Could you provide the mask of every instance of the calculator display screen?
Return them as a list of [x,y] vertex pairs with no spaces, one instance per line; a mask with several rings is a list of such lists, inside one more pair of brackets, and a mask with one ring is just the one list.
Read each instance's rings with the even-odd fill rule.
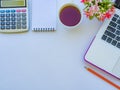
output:
[[0,0],[0,7],[3,8],[7,8],[20,7],[26,7],[26,0]]

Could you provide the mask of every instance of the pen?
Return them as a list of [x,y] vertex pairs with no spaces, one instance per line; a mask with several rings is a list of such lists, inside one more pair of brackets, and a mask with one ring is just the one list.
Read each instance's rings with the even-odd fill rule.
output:
[[95,75],[103,80],[113,86],[119,90],[120,90],[120,86],[119,86],[111,81],[107,79],[93,70],[91,68],[85,67],[85,69]]

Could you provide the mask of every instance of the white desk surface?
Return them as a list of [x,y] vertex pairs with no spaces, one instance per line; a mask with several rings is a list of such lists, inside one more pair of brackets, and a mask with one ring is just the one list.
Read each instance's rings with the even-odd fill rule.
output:
[[[94,36],[98,31],[98,30],[102,23],[101,23],[95,19],[91,21],[89,20],[84,16],[84,18],[79,30],[65,30],[59,22],[59,19],[57,22],[57,31],[55,32],[38,32],[38,33],[30,31],[26,33],[18,34],[0,34],[0,90],[115,90],[117,89],[113,87],[107,83],[95,76],[90,73],[84,69],[84,61],[83,57],[90,43]],[[62,1],[63,0],[58,0],[58,4],[59,6]]]

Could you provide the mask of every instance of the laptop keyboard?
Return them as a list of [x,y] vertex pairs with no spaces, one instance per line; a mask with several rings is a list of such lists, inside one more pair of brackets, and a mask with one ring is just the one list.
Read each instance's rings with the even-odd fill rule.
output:
[[120,49],[120,16],[116,14],[115,13],[109,24],[106,30],[105,31],[103,37],[102,35],[102,40],[103,40],[118,48]]

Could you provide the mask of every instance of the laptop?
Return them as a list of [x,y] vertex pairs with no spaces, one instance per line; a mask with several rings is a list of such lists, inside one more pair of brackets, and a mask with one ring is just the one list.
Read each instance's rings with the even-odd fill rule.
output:
[[114,14],[110,19],[106,20],[105,21],[101,27],[99,31],[92,42],[85,55],[85,57],[84,57],[86,62],[93,65],[94,66],[106,72],[119,79],[120,79],[120,0],[116,0],[115,3],[116,10]]

